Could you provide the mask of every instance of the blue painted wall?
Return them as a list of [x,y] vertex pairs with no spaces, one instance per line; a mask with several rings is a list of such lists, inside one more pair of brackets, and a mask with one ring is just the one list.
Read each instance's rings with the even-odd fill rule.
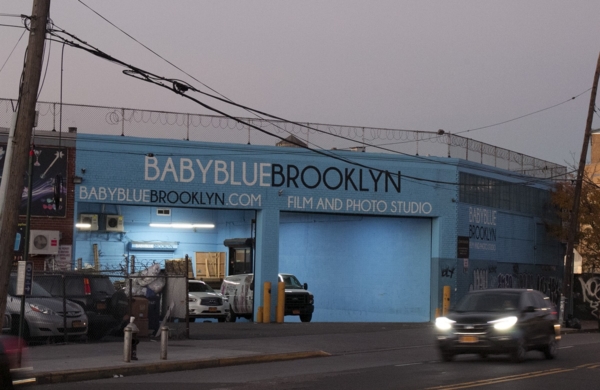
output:
[[[314,318],[319,321],[429,321],[441,303],[442,271],[449,264],[463,264],[457,258],[457,236],[470,234],[469,207],[481,207],[459,203],[459,171],[511,181],[519,180],[514,174],[456,159],[338,151],[329,151],[335,158],[296,148],[224,144],[80,134],[77,139],[77,172],[83,172],[83,183],[76,186],[76,213],[122,214],[125,218],[126,235],[76,232],[74,258],[91,259],[91,244],[99,243],[102,261],[111,266],[122,260],[126,240],[165,240],[181,242],[178,250],[172,253],[148,253],[143,256],[149,260],[183,257],[197,251],[226,251],[223,239],[250,237],[251,219],[256,219],[256,281],[260,286],[265,280],[275,284],[277,271],[296,273],[316,295],[317,309]],[[497,219],[482,227],[494,229],[494,242],[486,238],[474,243],[469,264],[479,261],[554,267],[560,262],[555,243],[544,238],[539,231],[540,221],[529,215],[492,210]],[[214,221],[216,228],[211,231],[155,231],[146,225],[156,218],[155,207],[171,207],[173,222],[193,222]],[[464,293],[470,284],[454,273],[456,294]],[[262,302],[262,289],[258,289],[255,299],[255,311]]]

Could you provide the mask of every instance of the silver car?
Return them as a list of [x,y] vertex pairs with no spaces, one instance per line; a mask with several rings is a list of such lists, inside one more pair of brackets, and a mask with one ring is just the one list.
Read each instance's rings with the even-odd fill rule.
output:
[[[23,339],[57,338],[64,335],[65,328],[63,314],[66,319],[66,331],[69,336],[86,336],[88,327],[88,319],[82,307],[75,303],[68,300],[66,302],[66,313],[63,309],[63,300],[52,296],[33,280],[31,294],[25,297]],[[16,274],[11,274],[7,298],[6,313],[11,316],[11,334],[18,334],[19,321],[21,306],[21,297],[16,295]]]

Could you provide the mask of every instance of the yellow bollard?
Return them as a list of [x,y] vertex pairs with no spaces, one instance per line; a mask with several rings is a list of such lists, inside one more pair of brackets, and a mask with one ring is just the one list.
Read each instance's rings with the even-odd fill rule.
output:
[[271,311],[271,282],[264,282],[264,292],[263,303],[264,301],[263,310],[263,323],[270,323],[271,321],[270,317]]
[[442,310],[442,314],[445,315],[448,313],[450,306],[451,287],[449,286],[444,286],[443,289],[443,297]]
[[279,323],[283,323],[284,321],[285,299],[285,283],[283,282],[278,282],[277,308],[276,309],[276,322]]
[[263,322],[263,308],[261,305],[258,309],[258,313],[256,317],[256,322],[259,323]]

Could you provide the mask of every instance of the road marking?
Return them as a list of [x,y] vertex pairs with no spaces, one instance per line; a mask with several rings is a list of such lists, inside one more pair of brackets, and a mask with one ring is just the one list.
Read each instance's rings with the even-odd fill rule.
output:
[[427,390],[453,390],[469,388],[473,387],[497,384],[506,382],[526,379],[561,373],[577,370],[575,369],[565,369],[557,368],[555,369],[547,370],[528,373],[495,378],[481,380],[469,382],[461,383],[453,385],[447,385],[427,388]]
[[377,353],[393,351],[407,349],[423,348],[427,347],[431,347],[434,345],[429,344],[427,345],[417,345],[413,346],[395,347],[387,348],[373,349],[365,350],[349,351],[333,354],[336,356],[344,356],[358,354],[373,353]]
[[597,362],[593,363],[589,363],[578,366],[576,366],[577,369],[582,368],[583,368],[591,366],[600,364],[600,362]]
[[415,363],[410,363],[404,364],[394,365],[397,367],[410,366],[414,365],[418,365],[423,364],[422,362],[419,362]]
[[13,385],[20,385],[27,384],[36,383],[36,378],[29,378],[25,379],[15,380],[12,381]]

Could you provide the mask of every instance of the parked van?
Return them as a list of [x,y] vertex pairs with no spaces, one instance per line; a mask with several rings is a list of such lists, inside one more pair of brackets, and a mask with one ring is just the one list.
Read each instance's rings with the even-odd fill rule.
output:
[[[238,316],[251,320],[253,317],[254,285],[253,274],[239,274],[225,277],[221,286],[221,293],[229,299],[230,309],[226,318],[226,322],[235,322]],[[314,310],[314,297],[307,289],[307,283],[301,284],[293,274],[278,274],[279,281],[285,283],[285,304],[284,315],[299,315],[301,322],[310,322],[312,318],[312,314]],[[276,290],[276,285],[271,290]]]

